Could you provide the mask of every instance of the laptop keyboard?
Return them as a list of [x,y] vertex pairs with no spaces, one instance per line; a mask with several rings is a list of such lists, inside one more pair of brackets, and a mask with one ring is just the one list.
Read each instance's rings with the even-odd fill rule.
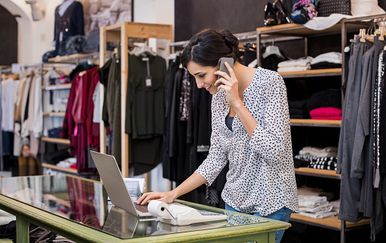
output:
[[135,204],[135,206],[136,210],[137,210],[143,213],[148,213],[148,209],[147,205],[143,205]]

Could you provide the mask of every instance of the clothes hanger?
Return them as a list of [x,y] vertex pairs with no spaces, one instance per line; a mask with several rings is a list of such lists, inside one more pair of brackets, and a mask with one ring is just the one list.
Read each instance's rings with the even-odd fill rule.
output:
[[363,43],[366,42],[366,29],[360,29],[359,32],[359,37],[360,37],[359,41]]
[[384,36],[385,38],[386,32],[386,25],[385,18],[383,18],[379,23],[378,21],[379,31],[379,40],[383,41],[385,40]]
[[279,47],[274,45],[274,42],[272,42],[272,44],[266,47],[265,51],[262,56],[264,57],[262,58],[265,58],[269,56],[270,55],[275,55],[279,57],[284,58],[284,57],[281,53],[279,48],[277,48]]
[[139,56],[144,55],[148,55],[148,54],[153,56],[157,55],[156,54],[148,45],[144,44],[140,46],[134,47],[133,51],[132,51],[134,55]]

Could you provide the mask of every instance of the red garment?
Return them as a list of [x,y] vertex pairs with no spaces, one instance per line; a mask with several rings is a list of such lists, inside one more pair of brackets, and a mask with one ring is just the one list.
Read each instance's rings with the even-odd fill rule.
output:
[[99,200],[98,196],[95,196],[95,188],[94,183],[82,180],[77,178],[71,177],[66,177],[68,194],[71,207],[71,217],[77,221],[96,228],[101,228],[98,217],[96,213],[96,206],[95,202]]
[[93,117],[94,107],[93,96],[96,86],[99,81],[99,67],[94,67],[76,75],[72,82],[69,98],[67,105],[63,126],[63,136],[70,139],[70,146],[72,153],[77,158],[77,167],[79,172],[86,172],[95,171],[95,168],[88,168],[88,151],[91,149],[99,151],[99,129],[95,129],[95,127],[100,125],[97,123],[93,123]]
[[341,120],[342,118],[342,110],[338,108],[332,107],[320,107],[322,108],[317,108],[310,111],[310,117],[313,119],[334,120]]

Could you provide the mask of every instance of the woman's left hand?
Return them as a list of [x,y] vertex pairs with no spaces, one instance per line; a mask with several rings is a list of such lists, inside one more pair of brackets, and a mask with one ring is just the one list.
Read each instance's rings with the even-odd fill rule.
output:
[[243,103],[242,102],[239,93],[238,81],[237,79],[233,69],[226,61],[225,65],[229,73],[229,75],[226,73],[222,71],[216,71],[215,74],[219,76],[219,77],[218,81],[217,79],[214,85],[219,89],[225,90],[226,94],[226,99],[228,103],[229,103],[231,107],[235,107]]

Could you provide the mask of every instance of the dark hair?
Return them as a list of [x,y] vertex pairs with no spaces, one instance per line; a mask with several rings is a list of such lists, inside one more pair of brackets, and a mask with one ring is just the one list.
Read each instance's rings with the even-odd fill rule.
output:
[[239,42],[237,38],[230,31],[226,30],[217,31],[212,29],[205,29],[192,37],[187,45],[184,49],[181,56],[181,63],[185,68],[189,62],[189,61],[193,61],[201,65],[206,66],[210,66],[214,67],[218,65],[218,60],[222,57],[232,57],[235,61],[239,61],[239,51],[238,46]]

